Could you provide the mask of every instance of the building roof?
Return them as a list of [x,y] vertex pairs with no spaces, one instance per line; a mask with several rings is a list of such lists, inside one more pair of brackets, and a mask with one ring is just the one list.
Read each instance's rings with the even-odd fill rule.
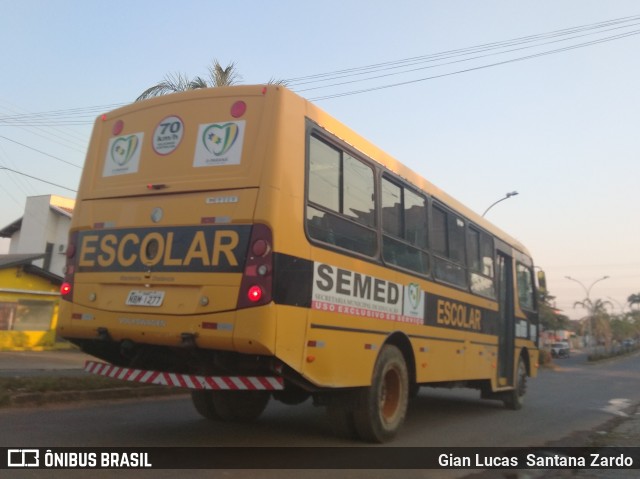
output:
[[1,229],[0,230],[0,237],[11,238],[13,234],[21,229],[22,219],[24,218],[18,218],[20,219],[16,220],[10,224]]
[[41,253],[39,254],[8,254],[0,255],[0,269],[4,269],[9,267],[30,264],[34,261],[39,259],[44,258],[45,254]]
[[[20,230],[22,225],[23,217],[21,217],[0,230],[0,237],[11,238],[13,234]],[[61,216],[65,216],[71,219],[73,211],[73,208],[67,206],[63,206],[51,204],[50,209]]]
[[39,276],[48,280],[54,283],[61,284],[63,278],[39,267],[32,264],[32,262],[45,257],[45,254],[6,254],[4,255],[0,255],[0,269],[4,269],[17,266],[23,266],[25,272]]
[[50,209],[54,211],[70,218],[72,217],[72,214],[74,209],[70,207],[58,205],[56,205],[50,204]]

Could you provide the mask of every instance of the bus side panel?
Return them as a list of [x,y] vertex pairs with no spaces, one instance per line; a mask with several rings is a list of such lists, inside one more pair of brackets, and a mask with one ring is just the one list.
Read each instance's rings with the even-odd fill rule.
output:
[[276,341],[277,319],[276,310],[278,307],[272,303],[268,305],[255,308],[251,308],[241,309],[236,312],[236,319],[233,334],[233,351],[247,354],[272,355],[276,352]]
[[[311,311],[312,323],[307,333],[302,374],[313,383],[327,387],[351,387],[370,386],[373,367],[386,335],[363,331],[356,333],[337,330],[332,324],[339,323],[332,318],[336,314]],[[343,320],[349,317],[341,316]]]
[[[272,96],[271,110],[273,119],[265,157],[271,159],[263,170],[260,190],[255,209],[254,222],[267,224],[273,230],[273,247],[277,258],[310,258],[311,247],[304,233],[305,157],[305,127],[306,101],[293,95],[277,94]],[[284,288],[286,294],[297,296],[295,301],[281,300],[276,307],[275,314],[277,325],[275,333],[275,356],[300,374],[303,370],[306,345],[306,340],[310,311],[306,304],[311,298],[301,296],[303,290],[310,290],[310,284],[303,285],[300,281],[311,281],[306,275],[296,270],[294,265],[277,262],[274,268],[282,270],[276,276],[275,281],[286,281],[285,285],[274,285],[277,292]]]
[[421,329],[419,335],[428,337],[428,339],[422,339],[420,344],[414,351],[416,358],[416,382],[423,383],[459,380],[465,378],[465,365],[468,359],[465,344],[466,333],[461,331],[446,332],[439,328],[426,327]]
[[302,371],[307,349],[306,334],[309,315],[309,309],[305,308],[283,305],[278,305],[277,310],[276,354],[279,359],[296,371]]
[[466,375],[468,380],[489,379],[494,377],[496,373],[497,361],[497,344],[489,344],[498,342],[494,338],[490,338],[485,336],[476,341],[470,341],[467,352],[467,360]]

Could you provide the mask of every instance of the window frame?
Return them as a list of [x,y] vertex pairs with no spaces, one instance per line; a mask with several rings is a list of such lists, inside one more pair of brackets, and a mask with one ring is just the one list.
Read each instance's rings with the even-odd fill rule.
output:
[[[531,262],[530,258],[494,234],[475,223],[471,218],[372,159],[363,154],[313,121],[307,118],[305,133],[305,195],[303,203],[303,218],[305,235],[311,244],[349,256],[432,281],[493,301],[497,300],[496,252],[503,244],[512,257],[525,258],[521,263],[525,266]],[[373,203],[372,226],[343,213],[344,199],[340,198],[340,213],[310,200],[309,195],[311,178],[310,169],[311,137],[340,152],[341,159],[346,154],[371,170],[373,184],[372,193]],[[311,219],[307,214],[313,208],[325,217],[337,219],[363,231],[368,231],[371,250],[368,254],[360,252],[358,248],[348,247],[316,237],[311,230]],[[406,239],[405,190],[425,200],[426,224],[426,236],[423,249]],[[383,187],[384,180],[399,188],[402,198],[400,206],[402,237],[385,230]],[[427,265],[426,269],[407,267],[384,257],[385,238],[409,249],[417,250],[425,257]],[[485,274],[482,263],[479,271],[473,269],[470,247],[470,230],[478,233],[478,252],[481,264],[484,252],[483,240],[488,240],[492,262],[493,275]],[[446,226],[444,230],[446,254],[435,250],[438,239],[434,225],[438,210],[444,215]],[[491,281],[493,293],[482,292],[482,287],[474,289],[473,274]],[[343,168],[341,167],[339,196],[344,194]],[[439,273],[438,267],[449,270],[449,276]],[[452,259],[454,248],[461,259]]]
[[[425,193],[384,170],[380,176],[380,185],[379,189],[380,195],[379,206],[380,214],[381,254],[382,260],[385,265],[407,271],[420,276],[427,277],[431,276],[432,265],[431,252],[429,246],[429,196]],[[407,239],[406,196],[407,192],[420,198],[424,201],[424,239],[421,246]],[[386,230],[385,225],[384,186],[385,182],[399,189],[399,235],[394,231]],[[401,262],[393,260],[385,254],[385,245],[394,243],[398,244],[411,254],[417,253],[416,258],[420,260],[404,266]],[[420,269],[411,266],[423,265]]]
[[[443,232],[444,236],[445,250],[440,250],[436,251],[432,245],[431,249],[433,260],[432,270],[434,279],[440,282],[468,291],[470,287],[469,282],[467,251],[467,228],[469,221],[466,217],[446,206],[444,203],[435,200],[431,202],[431,216],[429,235],[433,245],[438,241],[439,236],[436,231],[435,220],[438,214],[443,214],[445,221]],[[456,261],[452,256],[452,250],[458,249],[457,253],[462,255],[461,261]],[[454,221],[460,229],[461,235],[453,237],[452,233],[457,232],[453,227]],[[459,241],[460,237],[462,238],[462,247],[455,248],[455,241]],[[453,273],[450,277],[445,274],[448,271]],[[462,221],[462,225],[457,223]]]
[[[345,254],[353,254],[364,258],[375,259],[379,256],[380,245],[378,199],[377,169],[373,163],[356,152],[345,144],[318,127],[312,126],[306,129],[305,150],[305,191],[303,220],[305,233],[309,241],[330,249],[335,249]],[[310,197],[312,177],[311,172],[311,148],[312,138],[339,152],[339,159],[338,212],[329,207],[312,201]],[[344,213],[344,196],[345,192],[344,165],[347,156],[367,167],[371,171],[372,201],[373,209],[371,213],[372,226],[358,220],[351,215]],[[328,221],[332,221],[336,226],[343,225],[348,229],[357,230],[370,233],[368,239],[372,243],[369,251],[363,253],[360,248],[352,247],[344,244],[338,244],[338,240],[329,241],[315,235],[311,230],[309,216],[310,208],[324,214]],[[350,238],[353,242],[360,239],[357,234]],[[349,239],[348,234],[344,237]]]
[[[521,309],[524,311],[533,312],[537,312],[535,280],[535,273],[533,267],[524,263],[523,261],[516,260],[515,275],[516,273],[516,296]],[[527,293],[529,297],[530,303],[525,304],[522,300],[523,296],[522,295],[523,291],[521,288],[521,268],[525,268],[528,274],[528,289]]]
[[[467,230],[466,241],[468,265],[467,266],[469,277],[469,287],[472,293],[478,295],[492,299],[497,299],[496,289],[495,258],[496,251],[494,237],[474,223],[467,223]],[[474,289],[474,276],[491,285],[492,292],[488,294],[478,289]],[[483,260],[486,257],[485,252],[485,244],[488,240],[491,262],[491,274],[485,273],[485,266]],[[474,245],[471,238],[471,234],[475,234],[476,243]],[[474,262],[477,262],[477,269],[475,269]],[[472,253],[476,253],[475,257]],[[474,248],[472,252],[472,245]]]

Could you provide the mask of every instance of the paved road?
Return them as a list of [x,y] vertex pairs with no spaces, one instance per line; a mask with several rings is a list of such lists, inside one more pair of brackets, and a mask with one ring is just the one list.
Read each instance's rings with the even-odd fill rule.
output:
[[[531,381],[525,409],[518,411],[507,411],[499,402],[481,401],[475,391],[423,389],[410,408],[407,423],[398,438],[390,446],[540,446],[556,441],[573,433],[593,429],[619,414],[626,405],[640,402],[640,355],[596,365],[588,365],[580,354],[559,362],[556,370],[542,370],[538,379]],[[322,409],[314,408],[310,403],[289,407],[273,402],[257,424],[212,424],[200,418],[186,398],[163,398],[131,401],[104,402],[54,406],[38,409],[12,409],[0,411],[0,445],[5,446],[159,446],[354,446],[351,442],[334,438]],[[308,478],[325,477],[327,471],[260,471],[260,477]],[[460,477],[468,473],[459,471],[403,471],[402,478],[445,477]],[[355,478],[398,477],[390,471],[335,471],[332,476]],[[188,475],[192,477],[226,477],[243,479],[256,476],[255,471],[210,471]],[[118,474],[124,477],[175,477],[167,471],[125,471]],[[32,471],[21,477],[44,477],[41,471]],[[112,477],[105,471],[91,471],[94,477]],[[58,477],[74,477],[67,471]],[[45,477],[56,477],[51,470]]]
[[0,351],[0,376],[22,376],[45,375],[69,375],[84,374],[83,368],[86,360],[95,359],[90,356],[73,349],[66,350],[38,351]]

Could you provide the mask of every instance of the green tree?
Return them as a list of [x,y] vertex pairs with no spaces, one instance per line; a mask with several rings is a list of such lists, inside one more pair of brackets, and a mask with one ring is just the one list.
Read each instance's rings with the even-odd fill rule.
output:
[[631,294],[627,299],[628,303],[632,309],[634,305],[640,307],[640,293],[635,293],[637,294]]
[[636,333],[636,326],[631,320],[631,315],[622,314],[611,318],[610,323],[612,335],[613,339],[619,342],[625,339],[635,337]]
[[549,331],[568,330],[570,325],[570,321],[568,317],[559,313],[555,306],[555,297],[550,295],[547,291],[539,293],[539,319],[543,329]]
[[640,310],[632,310],[627,315],[627,319],[633,328],[631,337],[636,339],[640,339]]

